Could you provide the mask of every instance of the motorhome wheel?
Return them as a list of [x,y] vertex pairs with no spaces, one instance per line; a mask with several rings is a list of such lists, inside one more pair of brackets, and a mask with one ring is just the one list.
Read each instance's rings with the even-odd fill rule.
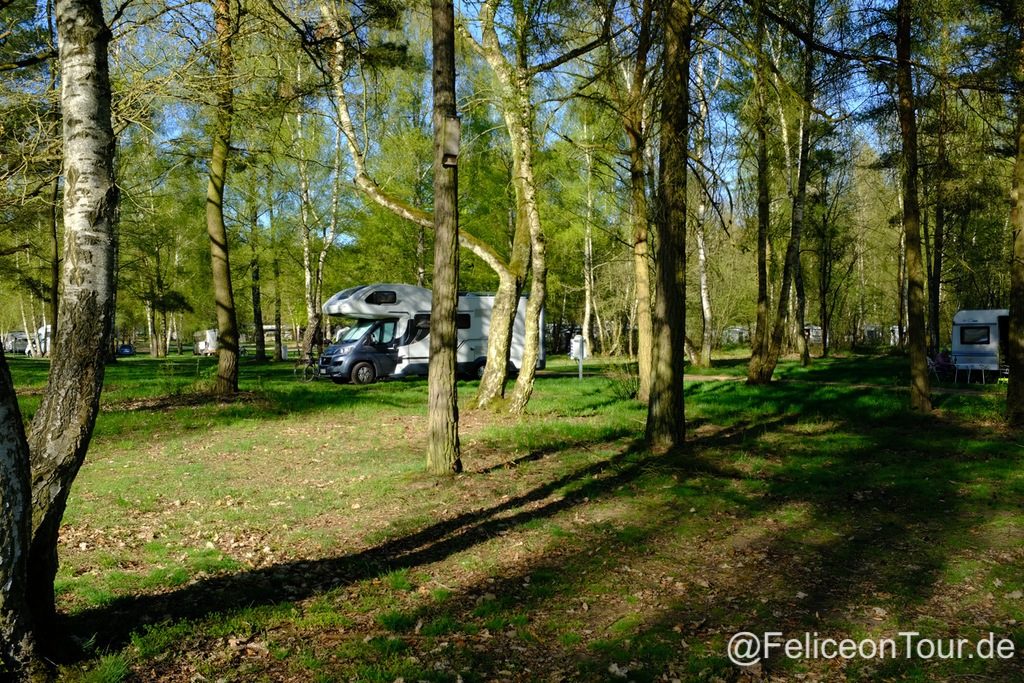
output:
[[376,373],[373,364],[365,361],[356,364],[351,371],[352,382],[356,384],[370,384],[374,382],[376,378]]

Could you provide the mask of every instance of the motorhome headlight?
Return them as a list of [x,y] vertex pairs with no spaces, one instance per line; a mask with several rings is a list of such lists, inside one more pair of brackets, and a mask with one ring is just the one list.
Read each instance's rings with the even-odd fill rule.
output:
[[336,345],[328,348],[325,353],[325,356],[336,357],[341,357],[346,355],[350,352],[350,347],[346,346]]

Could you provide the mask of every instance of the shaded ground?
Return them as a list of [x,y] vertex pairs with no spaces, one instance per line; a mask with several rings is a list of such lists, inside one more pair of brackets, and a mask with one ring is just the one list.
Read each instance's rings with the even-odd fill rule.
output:
[[73,494],[62,541],[60,598],[68,632],[77,640],[62,671],[68,680],[254,681],[407,680],[822,680],[1024,680],[1023,660],[787,660],[775,657],[757,669],[739,669],[725,658],[725,641],[738,630],[880,638],[913,629],[932,636],[978,638],[991,631],[1024,649],[1024,531],[1022,445],[998,426],[999,393],[938,396],[938,415],[924,419],[904,412],[899,392],[842,384],[849,369],[755,389],[736,382],[696,382],[688,387],[689,445],[678,453],[654,457],[637,446],[644,410],[617,397],[614,380],[542,378],[526,421],[466,412],[462,425],[467,473],[445,482],[421,475],[424,385],[418,381],[359,387],[294,383],[282,370],[248,369],[259,398],[236,405],[192,405],[157,396],[131,399],[132,377],[116,377],[95,447]]

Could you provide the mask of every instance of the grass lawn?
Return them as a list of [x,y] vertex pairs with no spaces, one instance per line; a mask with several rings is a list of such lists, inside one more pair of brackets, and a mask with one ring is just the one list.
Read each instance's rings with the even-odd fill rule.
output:
[[[62,533],[58,599],[69,641],[60,676],[67,681],[626,681],[1001,681],[1024,680],[1024,447],[1000,426],[1004,388],[936,394],[936,415],[922,418],[904,410],[904,359],[856,357],[780,367],[780,382],[758,389],[718,378],[687,383],[688,447],[676,453],[652,456],[639,445],[646,409],[623,396],[621,380],[593,371],[580,383],[564,360],[538,380],[529,416],[521,421],[467,410],[462,413],[463,475],[442,481],[424,475],[426,382],[405,380],[362,387],[295,381],[291,365],[244,366],[240,399],[222,404],[196,394],[212,377],[212,361],[185,357],[162,361],[132,357],[110,367],[93,446],[72,493]],[[726,641],[737,631],[877,639],[912,630],[931,637],[978,639],[991,632],[1016,642],[1015,659],[768,660],[760,668],[740,670],[726,658]],[[46,362],[16,358],[10,363],[26,414],[35,411],[45,380]],[[714,375],[743,375],[742,360],[730,360],[711,370]],[[459,391],[466,404],[476,386],[466,382]]]

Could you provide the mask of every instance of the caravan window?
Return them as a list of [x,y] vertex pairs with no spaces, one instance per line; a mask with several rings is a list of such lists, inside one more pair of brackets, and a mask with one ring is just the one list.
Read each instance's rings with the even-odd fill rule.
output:
[[366,297],[366,302],[372,304],[380,305],[385,304],[393,304],[397,303],[397,295],[395,291],[382,291],[374,291]]
[[466,313],[457,313],[456,318],[456,325],[457,329],[469,329],[471,326],[471,318],[470,314]]
[[960,329],[960,344],[990,344],[990,328],[987,326],[962,326]]

